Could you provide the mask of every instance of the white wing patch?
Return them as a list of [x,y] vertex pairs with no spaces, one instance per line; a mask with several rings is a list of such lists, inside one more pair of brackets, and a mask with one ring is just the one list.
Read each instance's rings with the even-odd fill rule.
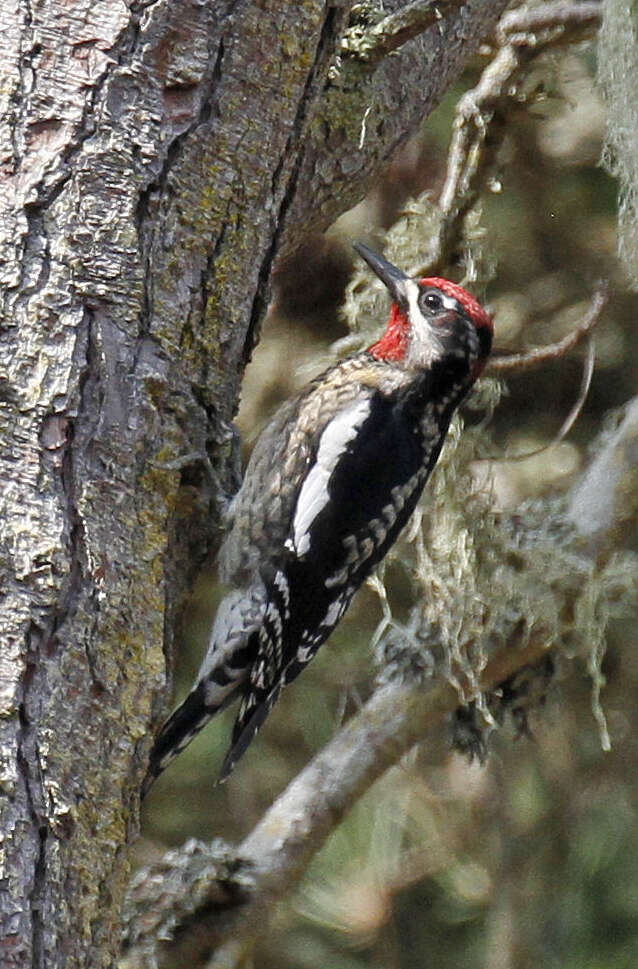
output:
[[314,520],[329,501],[328,484],[331,476],[340,458],[346,450],[348,445],[356,436],[357,432],[370,413],[370,399],[366,397],[347,408],[332,419],[325,428],[320,439],[316,462],[305,480],[298,497],[293,524],[293,544],[298,556],[305,554],[310,546],[309,531]]

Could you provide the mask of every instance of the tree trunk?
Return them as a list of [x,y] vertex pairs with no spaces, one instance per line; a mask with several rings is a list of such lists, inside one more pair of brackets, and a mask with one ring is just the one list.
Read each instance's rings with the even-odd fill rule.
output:
[[[0,830],[0,953],[6,967],[112,966],[117,951],[119,910],[128,875],[127,845],[138,829],[138,789],[154,725],[163,710],[176,616],[195,570],[216,539],[218,491],[232,479],[232,422],[244,366],[255,342],[275,257],[361,197],[371,176],[437,101],[506,4],[489,0],[440,6],[445,17],[384,59],[364,61],[351,52],[337,59],[348,18],[348,4],[183,0],[15,3],[0,0],[0,55],[4,75],[0,106],[0,281],[4,309],[0,327],[0,539],[1,609]],[[208,453],[216,473],[205,471]]]

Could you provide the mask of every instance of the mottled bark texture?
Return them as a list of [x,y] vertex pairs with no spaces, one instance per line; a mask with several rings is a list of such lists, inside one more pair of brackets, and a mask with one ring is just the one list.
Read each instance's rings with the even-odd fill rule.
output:
[[138,827],[138,790],[152,731],[163,709],[176,613],[195,568],[216,538],[216,485],[201,463],[178,463],[184,455],[208,452],[223,485],[230,485],[230,429],[244,366],[256,338],[274,261],[282,248],[293,248],[308,227],[321,228],[355,200],[395,146],[434,105],[506,4],[487,0],[440,6],[444,19],[377,64],[362,63],[351,53],[336,61],[350,5],[276,0],[166,0],[128,4],[120,0],[0,0],[0,185],[0,584],[0,961],[7,969],[110,966],[117,948],[120,902],[128,876],[126,846]]

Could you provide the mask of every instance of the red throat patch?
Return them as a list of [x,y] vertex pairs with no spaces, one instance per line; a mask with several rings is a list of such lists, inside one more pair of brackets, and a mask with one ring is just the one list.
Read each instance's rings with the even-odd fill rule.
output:
[[407,316],[401,310],[397,304],[393,302],[387,328],[381,339],[372,345],[368,349],[377,359],[391,361],[401,360],[406,356],[408,345],[409,323]]
[[[387,328],[380,340],[369,347],[368,351],[378,359],[390,361],[399,361],[405,358],[408,349],[410,324],[407,316],[395,302],[391,307]],[[493,323],[491,318],[482,306],[469,292],[459,285],[442,277],[427,277],[419,280],[420,284],[437,288],[445,294],[457,300],[478,329],[485,327],[493,334]]]

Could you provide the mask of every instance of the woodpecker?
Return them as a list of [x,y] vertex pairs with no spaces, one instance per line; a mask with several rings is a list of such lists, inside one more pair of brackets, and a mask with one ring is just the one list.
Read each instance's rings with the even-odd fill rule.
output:
[[243,483],[231,505],[232,527],[220,550],[220,579],[234,590],[220,602],[207,651],[192,691],[162,727],[152,750],[144,791],[216,713],[237,699],[240,705],[220,779],[225,778],[248,747],[284,688],[296,678],[343,617],[357,589],[389,550],[408,521],[437,460],[453,414],[481,372],[491,349],[493,328],[490,316],[464,288],[443,278],[412,279],[361,242],[353,247],[388,289],[392,301],[388,325],[382,337],[369,348],[335,364],[282,406],[260,437],[249,461]]

